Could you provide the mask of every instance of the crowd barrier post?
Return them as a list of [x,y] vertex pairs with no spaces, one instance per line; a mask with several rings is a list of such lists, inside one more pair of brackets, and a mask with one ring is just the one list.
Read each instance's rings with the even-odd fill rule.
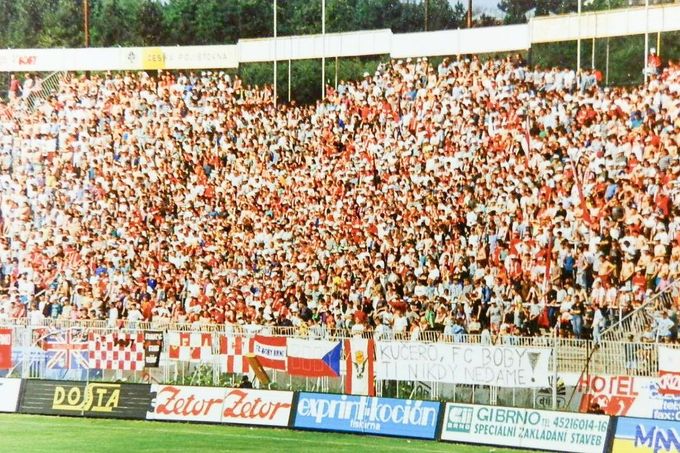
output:
[[557,409],[557,393],[558,371],[558,345],[559,343],[557,335],[553,332],[553,352],[552,350],[553,358],[553,370],[552,389],[552,409],[555,410]]

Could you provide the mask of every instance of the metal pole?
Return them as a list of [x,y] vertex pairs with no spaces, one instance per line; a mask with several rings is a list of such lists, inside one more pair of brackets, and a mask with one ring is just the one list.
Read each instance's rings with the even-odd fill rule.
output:
[[325,0],[322,0],[322,44],[323,42],[322,51],[322,79],[321,83],[322,83],[321,89],[322,99],[325,98],[325,40]]
[[291,64],[292,62],[290,58],[288,61],[288,103],[292,102],[291,101]]
[[552,400],[552,409],[555,410],[557,409],[557,383],[558,377],[557,354],[558,338],[554,330],[553,333],[554,338],[553,353],[553,365]]
[[644,72],[644,79],[645,85],[648,81],[647,62],[649,51],[649,34],[648,30],[649,26],[649,0],[645,0],[645,40],[644,61],[643,59],[644,65],[643,64]]
[[594,37],[592,40],[591,59],[591,69],[595,70],[595,54],[596,40]]
[[424,31],[428,31],[429,27],[428,18],[429,20],[429,0],[424,0]]
[[656,55],[659,57],[661,57],[661,33],[659,32],[657,32],[657,40],[656,51]]
[[467,28],[472,28],[472,0],[468,0],[467,20]]
[[609,66],[610,46],[610,39],[608,36],[606,43],[606,67],[605,71],[606,71],[605,81],[605,85],[609,86]]
[[89,0],[83,0],[83,17],[84,39],[84,43],[86,48],[90,48],[90,43],[89,20]]
[[334,84],[335,89],[337,92],[338,80],[338,58],[336,55],[335,60],[335,65]]
[[278,49],[276,45],[277,44],[276,33],[276,13],[277,7],[276,0],[274,0],[274,107],[276,107],[277,97],[277,87],[278,89],[276,78],[276,73],[277,69],[276,65],[277,53]]
[[[84,44],[86,48],[90,48],[90,38],[89,15],[89,0],[83,0],[83,17],[84,39]],[[85,75],[88,80],[90,77],[90,71],[86,71]]]
[[578,26],[577,49],[577,79],[579,82],[579,88],[580,86],[580,77],[579,73],[581,69],[581,19],[582,1],[578,0]]

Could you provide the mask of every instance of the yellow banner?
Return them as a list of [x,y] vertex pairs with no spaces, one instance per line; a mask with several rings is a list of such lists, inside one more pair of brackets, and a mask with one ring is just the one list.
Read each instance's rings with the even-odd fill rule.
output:
[[143,48],[142,53],[142,68],[152,70],[164,69],[166,67],[165,56],[163,50],[159,47],[153,47],[149,48]]

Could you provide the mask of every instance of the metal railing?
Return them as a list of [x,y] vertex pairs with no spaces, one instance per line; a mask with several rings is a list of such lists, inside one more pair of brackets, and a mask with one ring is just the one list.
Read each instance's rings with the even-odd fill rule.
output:
[[43,79],[37,81],[35,86],[24,100],[25,105],[31,112],[35,110],[52,95],[58,92],[62,83],[67,77],[67,72],[53,72]]
[[[407,336],[394,335],[388,336],[374,336],[376,340],[397,341],[460,343],[488,344],[519,347],[554,348],[557,359],[556,370],[562,373],[575,373],[615,375],[655,376],[658,372],[658,343],[652,342],[604,340],[596,344],[590,340],[563,338],[552,336],[533,337],[503,336],[494,337],[490,341],[479,335],[448,336],[438,332],[422,332],[417,339]],[[36,335],[51,331],[77,329],[82,331],[106,333],[117,332],[136,332],[148,330],[169,332],[209,332],[213,334],[214,353],[218,355],[219,335],[225,335],[231,337],[251,337],[258,334],[296,338],[339,340],[356,337],[371,337],[368,333],[361,334],[342,329],[319,331],[310,330],[305,332],[292,328],[253,326],[240,326],[208,325],[209,328],[200,330],[193,326],[185,324],[168,324],[162,328],[154,323],[128,323],[123,326],[112,326],[100,321],[81,322],[77,321],[47,321],[38,325],[28,325],[24,319],[19,322],[0,321],[0,327],[11,327],[19,339],[17,345],[36,349]],[[680,345],[663,345],[680,348]]]
[[650,326],[654,326],[655,320],[655,314],[663,310],[668,310],[673,304],[675,299],[680,296],[680,281],[675,281],[662,291],[654,295],[622,319],[609,327],[603,331],[600,337],[602,341],[617,341],[621,342],[626,341],[631,334],[638,340],[641,334],[648,330]]
[[5,104],[0,101],[0,121],[11,120],[14,118],[12,110],[9,106]]
[[[413,397],[478,404],[504,404],[518,407],[557,408],[568,410],[578,410],[578,404],[571,405],[574,394],[582,394],[583,390],[565,382],[581,382],[584,376],[629,376],[652,377],[658,376],[658,343],[651,343],[604,341],[594,347],[593,341],[547,337],[501,337],[497,344],[525,347],[538,347],[552,349],[549,367],[555,374],[548,388],[508,388],[435,382],[387,381],[375,381],[380,396]],[[135,326],[134,330],[112,326],[94,327],[94,323],[51,323],[39,326],[8,324],[13,331],[13,368],[8,372],[0,371],[0,376],[20,377],[26,379],[50,379],[80,381],[106,381],[143,382],[178,385],[221,386],[236,386],[241,378],[240,372],[228,373],[225,369],[225,356],[220,355],[220,338],[223,334],[229,337],[252,336],[256,332],[235,332],[224,329],[211,331],[211,355],[201,362],[169,359],[168,335],[182,330],[167,329],[158,367],[133,371],[89,369],[59,369],[49,364],[49,349],[43,341],[47,336],[60,332],[77,330],[82,342],[90,334],[95,336],[116,332],[139,332],[141,326]],[[269,375],[273,384],[270,388],[341,393],[345,392],[345,370],[342,359],[339,377],[309,378],[291,375],[283,371],[270,370]],[[266,333],[273,335],[291,334],[298,337],[294,329],[277,329]],[[481,337],[476,335],[456,339],[473,343],[482,342]],[[338,339],[351,334],[346,331],[338,330],[331,333]],[[437,337],[437,341],[454,341],[453,337]],[[69,345],[62,345],[57,350],[71,352]],[[7,327],[6,323],[0,320],[0,327]]]

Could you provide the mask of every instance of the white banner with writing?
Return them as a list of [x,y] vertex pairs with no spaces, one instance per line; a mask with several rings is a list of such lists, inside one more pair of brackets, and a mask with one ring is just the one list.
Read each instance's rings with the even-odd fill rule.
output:
[[505,346],[491,346],[459,343],[453,344],[432,343],[430,344],[400,341],[376,342],[376,380],[387,380],[428,381],[433,382],[527,388],[549,386],[549,361],[552,350],[545,348],[529,348]]

